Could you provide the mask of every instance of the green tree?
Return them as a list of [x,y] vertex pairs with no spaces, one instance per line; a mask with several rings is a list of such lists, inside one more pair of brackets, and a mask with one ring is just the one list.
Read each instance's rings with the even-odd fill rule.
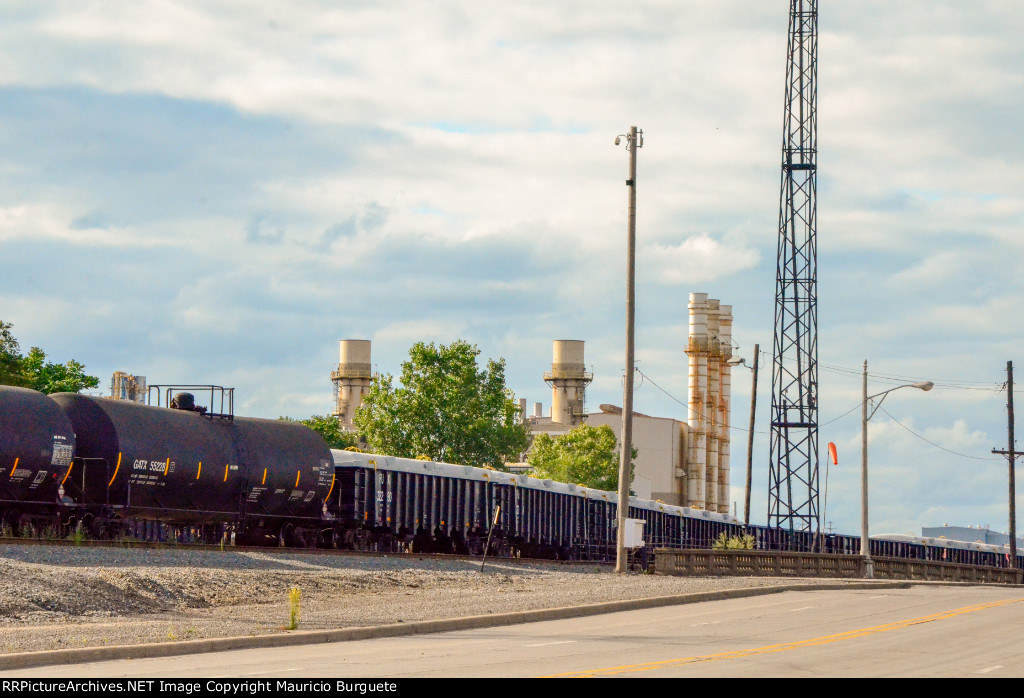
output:
[[0,385],[26,386],[27,382],[22,373],[22,358],[18,341],[14,337],[11,331],[12,325],[0,320]]
[[[620,458],[618,444],[613,430],[608,425],[594,426],[583,424],[562,435],[553,437],[548,434],[537,434],[526,460],[533,468],[533,477],[552,479],[559,482],[574,483],[597,489],[609,491],[617,490]],[[637,450],[632,448],[632,459],[636,458]],[[630,475],[632,481],[632,464]]]
[[336,417],[329,415],[313,415],[307,419],[297,420],[287,417],[279,417],[279,419],[289,421],[298,421],[320,434],[329,448],[342,450],[349,447],[358,445],[358,434],[343,430],[339,421]]
[[46,353],[38,347],[32,347],[27,356],[21,355],[19,344],[11,332],[12,324],[0,322],[0,384],[27,387],[47,394],[59,392],[78,392],[84,389],[97,387],[100,381],[97,377],[87,375],[83,364],[71,359],[62,365],[46,361]]
[[48,394],[60,392],[78,392],[84,389],[97,387],[99,383],[98,377],[86,375],[84,365],[74,360],[70,360],[63,364],[57,364],[46,361],[46,355],[43,350],[34,346],[22,360],[22,372],[30,388]]
[[505,360],[488,360],[486,368],[481,370],[477,365],[478,348],[458,339],[449,346],[418,343],[411,348],[409,360],[402,364],[401,387],[396,388],[391,374],[384,374],[371,386],[355,416],[355,423],[373,451],[409,458],[425,455],[432,460],[504,469],[505,461],[515,459],[527,447],[530,427],[520,421],[518,407],[511,392],[505,385]]

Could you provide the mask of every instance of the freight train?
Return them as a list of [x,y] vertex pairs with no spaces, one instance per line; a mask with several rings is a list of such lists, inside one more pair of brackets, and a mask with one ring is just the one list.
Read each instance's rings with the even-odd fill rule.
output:
[[[75,530],[99,538],[123,536],[148,539],[172,534],[184,541],[336,548],[398,552],[481,554],[488,542],[497,555],[605,561],[615,557],[618,494],[488,469],[349,451],[329,450],[320,436],[300,423],[214,414],[195,406],[192,394],[180,393],[164,407],[70,393],[49,396],[27,389],[0,385],[0,529],[15,534],[29,527],[63,536]],[[757,549],[810,550],[857,555],[860,549],[859,537],[795,532],[742,524],[731,516],[630,497],[628,517],[645,521],[643,555],[655,548],[709,548],[722,536],[751,535]],[[1004,550],[971,544],[894,536],[871,540],[872,554],[993,566],[1008,566]]]

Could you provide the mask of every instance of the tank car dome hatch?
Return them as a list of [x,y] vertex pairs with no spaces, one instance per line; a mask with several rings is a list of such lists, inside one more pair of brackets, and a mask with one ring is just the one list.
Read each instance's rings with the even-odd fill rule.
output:
[[192,410],[195,408],[194,395],[186,392],[181,392],[176,394],[172,399],[170,405],[172,409]]
[[75,432],[71,422],[57,403],[45,394],[29,389],[10,386],[0,386],[0,497],[18,502],[44,502],[51,504],[57,501],[61,484],[71,464],[76,445]]
[[207,406],[195,406],[195,398],[193,394],[188,392],[180,392],[175,394],[168,404],[169,409],[196,412],[204,415],[207,411]]

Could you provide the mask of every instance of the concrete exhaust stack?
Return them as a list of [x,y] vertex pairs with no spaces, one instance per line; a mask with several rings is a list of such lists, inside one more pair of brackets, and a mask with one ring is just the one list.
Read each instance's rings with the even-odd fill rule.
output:
[[553,356],[552,369],[544,374],[544,380],[552,386],[552,400],[551,417],[553,422],[573,426],[579,425],[585,417],[585,388],[593,379],[593,373],[587,373],[584,361],[584,340],[554,340],[553,345]]
[[705,509],[705,495],[707,452],[707,438],[705,422],[705,403],[708,392],[708,299],[706,293],[691,293],[689,300],[689,337],[686,353],[689,360],[688,399],[688,425],[689,429],[686,504],[699,509]]
[[689,362],[688,399],[689,404],[688,427],[686,505],[719,513],[729,514],[730,459],[730,431],[731,366],[727,363],[732,356],[732,307],[709,298],[703,293],[692,293],[689,302],[689,338],[686,352]]
[[728,362],[732,357],[732,305],[720,305],[719,312],[720,383],[718,405],[718,425],[719,429],[718,444],[718,512],[729,514],[730,461],[730,430],[731,366]]
[[355,426],[353,420],[356,409],[361,405],[363,397],[368,391],[373,379],[371,367],[371,342],[367,340],[340,340],[339,363],[337,370],[332,373],[331,377],[336,389],[336,408],[335,413],[343,429],[355,432]]

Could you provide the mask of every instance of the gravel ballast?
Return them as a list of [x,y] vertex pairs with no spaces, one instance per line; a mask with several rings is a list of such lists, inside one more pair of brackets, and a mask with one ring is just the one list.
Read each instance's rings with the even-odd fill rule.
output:
[[503,613],[727,589],[788,585],[793,579],[743,578],[683,578],[642,574],[616,575],[607,567],[556,564],[497,559],[488,562],[484,574],[474,561],[397,555],[374,557],[347,555],[171,549],[61,547],[3,544],[0,548],[0,653],[134,644],[283,633],[290,618],[289,589],[301,589],[299,630],[320,630]]

